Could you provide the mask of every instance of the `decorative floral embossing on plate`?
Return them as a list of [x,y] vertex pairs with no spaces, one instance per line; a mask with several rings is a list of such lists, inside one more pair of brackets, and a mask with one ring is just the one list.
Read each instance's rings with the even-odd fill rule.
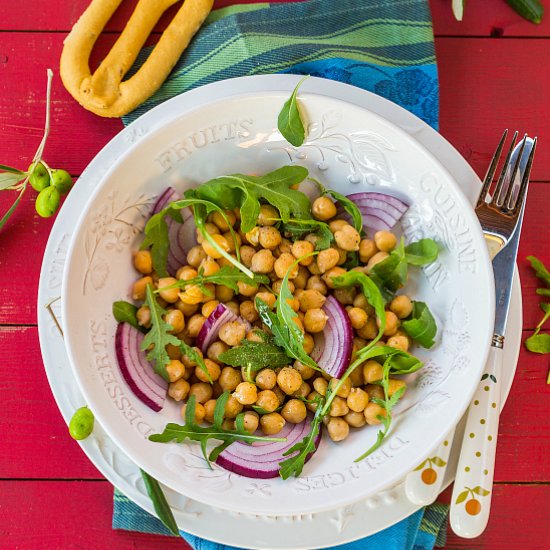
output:
[[337,509],[335,513],[329,520],[335,527],[338,532],[341,533],[349,522],[355,515],[354,506],[348,506],[341,508]]
[[127,129],[124,134],[124,139],[129,143],[133,144],[137,142],[140,138],[144,136],[148,133],[149,129],[145,127],[138,127],[133,125]]
[[108,202],[102,203],[100,207],[90,214],[92,219],[86,232],[84,245],[87,264],[83,282],[83,291],[85,295],[90,285],[96,291],[101,289],[105,284],[110,272],[109,262],[104,253],[120,252],[126,252],[130,241],[143,230],[152,204],[156,197],[142,194],[136,198],[128,196],[120,202],[117,201],[117,191],[108,194]]
[[314,152],[319,159],[317,166],[322,172],[330,167],[328,161],[330,157],[341,163],[349,165],[349,174],[348,178],[351,183],[359,183],[363,181],[370,184],[376,183],[381,179],[389,181],[394,181],[394,173],[385,153],[395,150],[394,146],[385,138],[373,132],[365,131],[359,131],[348,133],[336,130],[342,120],[342,112],[333,110],[325,113],[322,117],[320,122],[314,122],[308,125],[307,138],[301,147],[297,148],[283,143],[270,147],[270,151],[284,149],[292,160],[292,155],[299,160],[307,159],[307,150]]
[[450,356],[450,369],[453,374],[457,375],[461,375],[466,372],[470,363],[469,354],[469,350],[472,339],[469,329],[470,315],[465,306],[460,300],[456,299],[453,303],[446,321],[442,340],[443,349],[444,353]]
[[263,482],[251,482],[245,490],[245,491],[248,495],[264,497],[271,497],[270,484]]

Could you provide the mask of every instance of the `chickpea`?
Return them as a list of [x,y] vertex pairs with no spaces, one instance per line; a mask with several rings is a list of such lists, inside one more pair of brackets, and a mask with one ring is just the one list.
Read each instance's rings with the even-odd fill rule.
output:
[[278,278],[283,279],[289,271],[288,279],[294,279],[298,274],[298,266],[294,265],[295,259],[293,255],[289,253],[283,253],[277,259],[274,264],[274,269],[276,274]]
[[353,304],[354,299],[356,295],[356,289],[352,287],[348,288],[338,288],[334,290],[333,294],[336,299],[343,305],[349,305]]
[[204,362],[210,379],[200,366],[195,367],[195,375],[197,379],[203,382],[208,382],[217,380],[220,376],[221,370],[219,365],[215,362],[209,359],[205,359]]
[[325,283],[329,288],[333,289],[334,287],[332,280],[333,278],[341,276],[345,274],[346,270],[340,267],[334,267],[330,269],[329,269],[322,277]]
[[230,346],[236,346],[245,338],[246,334],[246,328],[241,322],[237,321],[231,321],[226,323],[220,328],[218,337],[224,342]]
[[277,376],[274,370],[266,368],[258,372],[255,381],[257,386],[262,390],[270,390],[274,388],[277,382]]
[[344,418],[348,424],[352,427],[358,428],[362,427],[366,424],[366,420],[363,411],[357,412],[351,410],[349,413],[344,416]]
[[237,387],[233,395],[237,401],[243,405],[250,405],[256,402],[257,396],[257,390],[256,385],[250,382],[241,382]]
[[248,330],[246,337],[247,340],[253,342],[259,343],[263,343],[264,342],[267,335],[264,331],[257,329],[253,329],[249,331]]
[[276,393],[271,390],[261,390],[257,395],[256,405],[262,409],[270,413],[276,410],[279,406],[279,400]]
[[397,391],[401,390],[401,388],[405,388],[406,390],[406,384],[403,380],[391,378],[389,379],[388,390],[388,397],[392,397]]
[[[336,395],[345,399],[349,396],[352,386],[351,381],[347,377],[342,383],[336,393]],[[329,387],[332,391],[339,384],[340,380],[336,378],[332,378],[329,382]]]
[[403,319],[407,317],[412,313],[413,307],[411,300],[405,295],[399,295],[394,298],[390,304],[390,309],[399,319]]
[[365,384],[370,384],[379,380],[383,379],[383,369],[380,363],[376,361],[371,359],[366,361],[363,365],[363,369],[362,369],[364,381]]
[[281,411],[281,415],[284,419],[286,421],[293,424],[297,424],[301,422],[306,418],[307,414],[307,410],[304,402],[298,399],[291,399],[285,403]]
[[340,257],[338,251],[334,248],[328,248],[320,251],[317,257],[317,265],[319,269],[320,273],[324,273],[338,264]]
[[198,304],[187,304],[183,303],[180,299],[173,305],[183,313],[185,317],[190,317],[195,314],[198,310],[199,307]]
[[151,276],[146,276],[137,280],[134,284],[132,290],[132,299],[139,301],[143,301],[145,298],[147,285],[153,285],[153,280]]
[[182,378],[185,372],[185,366],[181,361],[177,360],[172,360],[166,365],[166,369],[168,376],[169,382],[174,382]]
[[193,305],[198,304],[202,301],[204,297],[203,293],[201,289],[198,285],[188,285],[181,292],[177,289],[171,289],[177,291],[177,295],[183,303]]
[[310,265],[313,262],[314,258],[311,254],[314,252],[314,244],[308,241],[302,240],[298,240],[293,243],[291,247],[291,251],[292,255],[296,258],[304,258],[299,261],[299,265],[306,266]]
[[195,338],[197,337],[206,319],[205,317],[200,314],[196,314],[188,319],[187,324],[187,328],[186,330],[190,337]]
[[324,396],[326,395],[328,387],[328,381],[321,377],[317,377],[313,382],[313,387],[314,389],[319,395]]
[[183,280],[187,281],[195,277],[197,277],[198,273],[197,270],[192,267],[188,265],[179,268],[176,274],[176,279]]
[[334,220],[329,223],[329,227],[330,231],[334,234],[337,231],[341,230],[344,226],[349,225],[348,222],[342,219],[338,219]]
[[378,333],[378,329],[376,321],[374,318],[369,318],[366,323],[361,329],[357,329],[357,334],[362,338],[367,340],[371,340],[376,337]]
[[240,246],[240,251],[241,261],[245,266],[250,268],[252,264],[252,257],[256,254],[256,250],[253,247],[244,245],[246,246]]
[[236,425],[235,420],[233,419],[224,419],[222,423],[222,429],[227,430],[234,430]]
[[389,231],[377,231],[374,236],[374,241],[377,247],[380,251],[389,252],[395,248],[397,244],[397,239],[395,235]]
[[[186,355],[182,355],[181,360],[184,365],[186,368],[186,370],[191,370],[199,364],[193,359],[192,359]],[[200,357],[203,357],[202,351],[199,348],[196,347],[192,348]]]
[[141,306],[136,313],[136,317],[139,325],[144,327],[149,328],[151,324],[151,314],[149,306]]
[[173,329],[169,333],[177,334],[183,331],[185,327],[185,322],[183,313],[177,309],[173,309],[168,311],[164,318],[165,322],[170,325]]
[[234,419],[243,409],[243,405],[232,395],[230,395],[226,403],[224,413],[224,417],[228,419]]
[[286,422],[284,418],[277,412],[273,412],[268,414],[263,415],[260,419],[260,425],[262,430],[264,434],[269,435],[274,435],[280,432],[284,426]]
[[312,275],[308,280],[306,286],[306,290],[313,290],[318,292],[323,295],[326,295],[328,291],[326,284],[323,281],[318,275]]
[[308,309],[305,314],[304,324],[305,330],[311,333],[318,333],[323,331],[326,325],[328,318],[327,314],[321,309],[316,308],[314,309]]
[[168,389],[168,395],[176,401],[180,401],[185,400],[189,392],[190,386],[188,382],[185,379],[181,378],[174,382],[170,383]]
[[393,348],[399,349],[407,352],[410,346],[409,338],[405,335],[400,335],[396,334],[396,335],[390,337],[387,341],[387,345]]
[[300,307],[301,311],[306,312],[311,309],[320,309],[324,304],[327,298],[317,290],[306,290],[301,293],[299,297]]
[[254,411],[245,411],[243,418],[244,429],[250,433],[254,433],[257,429],[259,424],[259,414]]
[[261,226],[271,226],[276,224],[280,216],[278,211],[271,205],[264,204],[260,206],[260,213],[258,217],[258,224]]
[[[386,321],[385,328],[382,335],[386,336],[393,336],[396,332],[399,326],[399,320],[395,314],[391,311],[385,311]],[[380,321],[381,320],[377,319],[377,325],[380,329]]]
[[211,360],[219,363],[219,355],[227,351],[230,347],[225,343],[219,340],[214,342],[208,347],[206,355]]
[[140,250],[135,253],[133,260],[134,266],[137,271],[143,274],[150,274],[153,270],[152,257],[150,251],[146,250]]
[[374,313],[374,308],[369,304],[368,300],[364,294],[362,293],[358,293],[355,298],[353,304],[353,306],[364,310],[367,314],[368,315],[370,315]]
[[[200,424],[204,421],[206,412],[204,406],[200,403],[196,402],[195,407],[195,413],[194,418],[195,422]],[[187,404],[183,404],[181,411],[181,416],[185,419],[186,416]]]
[[303,381],[300,387],[293,395],[297,397],[307,398],[307,395],[311,392],[311,388],[309,384],[308,383]]
[[194,395],[197,403],[204,403],[212,398],[212,393],[213,393],[211,385],[207,383],[203,382],[198,382],[191,385],[189,392],[189,396]]
[[221,387],[223,391],[233,392],[242,381],[242,377],[240,371],[231,367],[227,366],[222,369],[220,376],[218,380]]
[[329,198],[325,196],[316,198],[312,205],[312,214],[317,220],[324,221],[328,220],[336,215],[337,211],[336,207],[333,201]]
[[254,247],[259,245],[259,243],[260,227],[256,226],[249,231],[244,235],[246,241]]
[[252,323],[259,319],[258,311],[256,311],[254,302],[250,300],[245,301],[241,302],[239,307],[240,311],[240,316],[248,322]]
[[202,246],[197,245],[192,247],[189,251],[187,255],[187,262],[191,267],[198,268],[203,260],[207,257]]
[[291,367],[284,367],[279,372],[277,376],[277,383],[280,388],[287,394],[292,394],[298,390],[302,382],[302,378],[298,372],[298,371]]
[[276,296],[272,293],[267,291],[263,291],[256,294],[256,298],[258,298],[268,305],[269,308],[273,308],[275,304],[276,300]]
[[372,268],[377,264],[381,262],[386,259],[389,255],[387,252],[378,252],[372,256],[369,260],[366,267],[366,272],[369,273]]
[[[271,288],[274,294],[278,295],[280,293],[282,285],[282,280],[277,279],[272,283]],[[292,281],[288,281],[288,287],[291,293],[294,293],[296,289],[294,284]]]
[[269,273],[273,270],[275,259],[271,250],[267,249],[261,249],[252,256],[251,266],[251,270],[256,273],[262,273],[264,274]]
[[292,282],[296,289],[305,289],[308,279],[310,276],[310,271],[305,267],[299,264],[298,269],[298,275],[294,278]]
[[307,268],[311,275],[316,276],[321,275],[321,272],[316,261],[312,262],[308,267],[307,265]]
[[334,237],[337,245],[343,250],[348,251],[358,251],[361,239],[359,234],[355,228],[348,224],[344,226],[339,230],[334,233]]
[[344,398],[336,396],[332,402],[330,408],[329,412],[330,416],[334,417],[339,416],[343,416],[349,412],[349,408]]
[[364,410],[364,414],[366,421],[369,425],[376,425],[381,423],[381,420],[378,418],[379,416],[386,417],[387,413],[385,409],[376,403],[370,402]]
[[338,442],[343,440],[348,437],[349,433],[349,426],[347,422],[342,418],[331,418],[327,424],[327,429],[329,436],[333,441]]
[[309,411],[314,412],[316,411],[318,405],[319,404],[315,402],[318,397],[319,399],[320,395],[316,391],[312,391],[307,397],[307,401],[308,399],[309,403],[306,403],[306,407]]
[[250,297],[256,294],[258,289],[258,285],[256,284],[249,284],[242,281],[238,281],[237,284],[239,290],[239,294],[240,294],[246,297]]
[[[218,251],[210,241],[205,239],[201,244],[202,247],[207,256],[209,256],[214,259],[219,259],[223,257],[222,253]],[[230,247],[226,238],[219,234],[215,234],[211,235],[212,240],[224,251],[229,253]]]
[[285,392],[277,385],[271,390],[274,393],[278,400],[279,404],[279,406],[281,405],[285,402],[286,396]]
[[275,227],[269,226],[263,226],[259,228],[259,244],[265,249],[274,249],[282,243],[282,237],[279,231]]
[[361,239],[359,246],[359,258],[362,263],[367,263],[370,259],[378,250],[374,241],[370,239]]
[[204,418],[207,422],[212,423],[214,422],[214,412],[216,404],[216,399],[211,399],[206,402],[203,405],[205,412],[205,416]]
[[283,238],[280,244],[277,248],[276,250],[278,251],[277,256],[278,256],[283,253],[291,253],[292,245],[292,241],[289,240],[285,238]]
[[347,404],[350,410],[356,412],[362,412],[368,404],[369,399],[368,395],[365,391],[360,388],[352,388],[347,398]]
[[237,301],[233,300],[232,301],[226,302],[224,305],[229,309],[237,316],[239,315],[240,311],[239,304]]
[[372,401],[374,399],[380,399],[380,400],[384,399],[384,392],[382,387],[376,384],[369,384],[364,387],[364,389],[369,397],[369,401]]
[[286,301],[288,305],[292,308],[294,312],[298,312],[300,308],[300,303],[298,299],[294,298],[288,298]]
[[303,335],[303,340],[302,345],[305,352],[305,353],[309,355],[313,350],[315,346],[315,342],[313,337],[309,333],[305,332]]
[[312,378],[316,371],[311,367],[297,360],[296,360],[293,365],[294,369],[298,371],[301,376],[303,380],[307,380],[311,378]]
[[234,213],[229,210],[224,211],[225,219],[220,212],[216,211],[212,213],[212,221],[219,229],[219,230],[224,232],[228,231],[230,226],[233,227],[236,221],[236,217]]
[[201,313],[205,318],[209,317],[212,312],[216,309],[220,302],[217,300],[210,300],[206,302],[205,302],[202,307],[201,309]]
[[351,307],[347,312],[350,319],[351,324],[354,329],[359,329],[365,326],[367,322],[368,318],[367,313],[363,309],[356,307]]
[[180,347],[172,344],[167,344],[166,347],[166,351],[170,359],[176,359],[180,360],[182,355]]

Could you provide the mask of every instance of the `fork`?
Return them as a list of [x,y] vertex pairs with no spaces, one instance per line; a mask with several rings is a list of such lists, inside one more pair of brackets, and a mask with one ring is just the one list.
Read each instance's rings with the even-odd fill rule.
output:
[[[453,531],[460,536],[468,538],[479,536],[487,525],[490,510],[500,406],[500,374],[502,363],[505,331],[514,269],[519,241],[530,174],[536,147],[537,138],[531,140],[525,135],[519,146],[519,152],[515,161],[511,161],[518,134],[516,131],[493,192],[491,188],[508,132],[505,131],[490,165],[475,209],[488,243],[492,249],[496,299],[495,324],[488,361],[469,409],[452,496],[450,518]],[[527,146],[530,150],[521,178],[517,178]]]

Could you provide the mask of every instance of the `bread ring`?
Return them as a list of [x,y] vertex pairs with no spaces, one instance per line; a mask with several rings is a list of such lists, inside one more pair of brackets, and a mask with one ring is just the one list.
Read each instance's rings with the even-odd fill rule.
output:
[[152,95],[165,80],[194,35],[200,27],[212,8],[213,0],[185,0],[183,4],[138,72],[126,81],[121,81],[132,65],[150,33],[163,13],[179,0],[140,0],[119,38],[92,76],[89,66],[89,58],[96,40],[122,0],[93,0],[74,26],[65,40],[60,62],[60,73],[64,86],[75,99],[85,108],[98,115],[105,117],[118,117],[130,112]]

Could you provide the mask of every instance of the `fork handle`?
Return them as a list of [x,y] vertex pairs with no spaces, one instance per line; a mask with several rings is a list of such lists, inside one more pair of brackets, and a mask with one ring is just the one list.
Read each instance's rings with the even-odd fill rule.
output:
[[470,538],[479,536],[484,530],[488,522],[491,503],[500,409],[500,396],[501,392],[500,377],[502,371],[503,351],[501,347],[503,338],[495,336],[485,371],[475,393],[469,409],[452,496],[450,518],[453,531],[461,537]]

